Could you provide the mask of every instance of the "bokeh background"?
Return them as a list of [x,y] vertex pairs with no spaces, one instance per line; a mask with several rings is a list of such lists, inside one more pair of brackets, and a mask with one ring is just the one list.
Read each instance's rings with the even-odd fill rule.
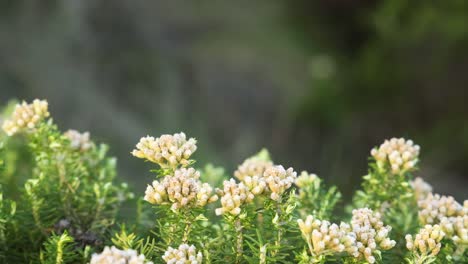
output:
[[437,192],[454,195],[458,199],[468,199],[468,0],[324,0],[238,1],[52,0],[2,0],[0,4],[0,102],[3,106],[10,99],[48,99],[53,117],[62,129],[72,128],[91,132],[94,139],[110,144],[112,153],[119,159],[119,175],[137,190],[143,190],[151,178],[148,165],[131,156],[130,152],[141,136],[184,131],[199,141],[196,157],[200,166],[208,162],[225,167],[229,175],[243,159],[267,147],[277,163],[316,173],[341,189],[347,199],[359,185],[360,177],[365,174],[370,149],[391,136],[405,136],[423,146],[419,174],[433,184]]

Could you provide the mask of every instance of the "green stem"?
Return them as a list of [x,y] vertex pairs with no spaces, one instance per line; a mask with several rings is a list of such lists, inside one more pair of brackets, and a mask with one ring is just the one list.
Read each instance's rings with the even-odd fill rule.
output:
[[282,215],[281,204],[281,200],[279,200],[276,205],[276,212],[278,216],[277,233],[275,241],[275,248],[272,252],[272,257],[275,257],[279,251],[281,243],[281,241],[283,233],[283,224]]
[[240,219],[238,218],[237,218],[234,223],[236,234],[236,264],[241,262],[243,253],[243,227]]
[[185,226],[184,231],[182,243],[183,241],[183,243],[187,243],[191,229],[191,222],[189,221],[185,221]]
[[184,211],[183,216],[182,214],[184,221],[185,225],[182,242],[185,243],[189,242],[188,241],[192,226],[192,223],[193,219],[191,219],[190,214],[190,212],[186,211]]

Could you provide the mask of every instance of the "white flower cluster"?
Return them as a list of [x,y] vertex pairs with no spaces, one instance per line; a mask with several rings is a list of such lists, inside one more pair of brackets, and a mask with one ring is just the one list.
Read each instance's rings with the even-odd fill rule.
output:
[[464,207],[460,204],[451,196],[442,196],[438,194],[429,193],[426,198],[418,201],[419,213],[419,218],[422,224],[436,224],[440,223],[443,218],[462,216],[466,213]]
[[168,248],[163,257],[162,257],[165,262],[169,264],[201,264],[202,262],[203,257],[201,252],[197,252],[195,246],[192,245],[190,246],[186,244],[182,244],[179,246],[180,247],[175,249],[171,247]]
[[[456,245],[468,250],[468,214],[465,213],[465,215],[456,217],[444,218],[442,219],[440,224],[447,235],[447,237],[451,238]],[[468,209],[468,206],[464,207]]]
[[263,175],[266,169],[273,166],[273,162],[265,160],[255,157],[251,157],[253,158],[246,159],[242,164],[238,166],[238,169],[234,172],[234,176],[238,179],[242,181],[246,178],[250,178],[255,177],[259,178],[263,177]]
[[221,208],[216,209],[216,215],[227,214],[238,215],[241,211],[241,206],[248,203],[252,202],[255,196],[265,194],[270,195],[271,199],[278,201],[283,193],[294,183],[297,173],[291,168],[286,170],[282,165],[275,166],[272,162],[256,157],[245,160],[234,173],[235,177],[239,179],[241,183],[237,183],[232,177],[229,181],[224,181],[223,186],[223,190],[218,190],[221,197]]
[[173,135],[163,135],[158,138],[151,137],[149,136],[141,138],[139,143],[136,145],[136,149],[131,152],[136,157],[148,160],[161,166],[161,168],[176,168],[180,165],[185,167],[189,165],[190,161],[189,158],[196,150],[196,140],[193,138],[187,139],[185,134],[183,132]]
[[296,186],[300,188],[311,185],[312,183],[318,179],[319,179],[317,175],[315,174],[310,174],[306,171],[302,171],[300,175],[296,178],[295,183]]
[[252,157],[243,162],[234,173],[235,177],[244,183],[254,195],[269,194],[271,199],[275,200],[279,200],[281,196],[294,182],[297,177],[297,173],[291,168],[286,169],[280,165],[275,165],[270,161],[256,157]]
[[345,251],[353,256],[357,256],[357,248],[354,234],[349,232],[350,226],[344,222],[339,225],[323,220],[315,219],[313,216],[309,215],[304,222],[301,218],[297,221],[302,234],[308,245],[310,253],[316,257],[337,254]]
[[397,243],[389,238],[390,226],[384,226],[379,213],[375,213],[371,210],[367,208],[353,210],[353,216],[350,224],[342,223],[338,226],[327,221],[319,220],[309,215],[305,221],[298,220],[299,227],[303,236],[309,245],[309,249],[313,255],[319,256],[322,255],[330,255],[345,252],[357,259],[364,259],[370,263],[376,263],[375,255],[382,250],[388,250],[394,247]]
[[468,248],[468,200],[465,200],[463,205],[459,204],[452,196],[442,196],[438,194],[434,194],[430,193],[425,199],[418,201],[419,211],[419,219],[422,224],[436,224],[440,225],[446,236],[444,237],[451,239],[457,246],[459,251],[462,253]]
[[10,119],[4,121],[2,128],[6,132],[9,137],[19,132],[25,131],[29,129],[34,129],[39,122],[43,119],[49,117],[48,106],[48,101],[35,99],[31,104],[29,104],[23,101],[22,104],[17,104],[12,115]]
[[238,183],[232,178],[228,181],[223,181],[223,190],[218,190],[219,194],[221,197],[221,208],[217,208],[215,212],[217,215],[228,214],[236,215],[240,214],[242,205],[253,202],[254,195],[249,189],[243,182]]
[[413,252],[417,257],[422,258],[425,256],[435,256],[439,253],[441,246],[440,240],[441,241],[445,235],[445,234],[439,225],[425,225],[425,228],[420,229],[419,233],[415,235],[414,240],[411,234],[405,235],[407,249]]
[[161,182],[155,180],[152,184],[147,187],[144,199],[153,204],[171,204],[171,209],[175,211],[183,207],[187,208],[196,207],[202,207],[217,200],[218,196],[213,194],[213,188],[207,183],[202,183],[199,179],[200,173],[193,168],[182,168],[175,170],[174,175],[166,175]]
[[417,201],[421,200],[425,198],[431,193],[433,189],[431,185],[425,181],[420,177],[416,177],[415,179],[410,182],[411,185],[414,191],[415,197]]
[[276,165],[278,166],[273,166],[266,169],[263,176],[267,184],[271,199],[276,201],[280,199],[282,194],[291,187],[291,186],[295,181],[297,174],[292,168],[284,169],[284,167],[280,165]]
[[90,139],[90,133],[88,132],[81,133],[75,130],[69,130],[64,134],[70,141],[71,147],[78,150],[82,151],[86,151],[90,149],[92,147],[92,143]]
[[366,208],[354,209],[352,213],[351,227],[356,239],[356,244],[358,251],[355,256],[359,259],[363,258],[370,263],[375,263],[376,260],[374,254],[381,250],[388,250],[394,247],[396,243],[394,240],[389,239],[389,233],[391,230],[391,226],[385,226],[381,220],[381,215],[377,212],[374,213],[371,209]]
[[153,262],[146,260],[144,255],[140,255],[134,250],[129,249],[125,250],[120,250],[114,247],[115,246],[110,247],[110,248],[106,246],[101,254],[93,254],[91,259],[90,264],[153,264]]
[[414,145],[413,141],[402,138],[393,138],[389,140],[387,140],[378,148],[374,148],[371,150],[371,154],[376,160],[379,167],[385,167],[386,164],[389,164],[392,173],[396,174],[407,171],[412,169],[417,165],[420,148],[418,145]]

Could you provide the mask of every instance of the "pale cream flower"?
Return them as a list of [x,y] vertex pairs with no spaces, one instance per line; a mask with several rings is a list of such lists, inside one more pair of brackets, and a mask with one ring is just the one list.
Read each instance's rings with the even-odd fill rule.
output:
[[413,239],[413,236],[409,234],[405,236],[406,242],[406,246],[408,250],[412,251],[417,258],[423,258],[426,256],[435,256],[439,253],[441,246],[440,240],[441,241],[445,235],[445,234],[439,225],[427,225],[418,232]]
[[377,162],[377,164],[380,168],[384,168],[388,165],[392,173],[396,174],[400,173],[414,169],[418,161],[419,151],[420,153],[420,148],[418,145],[414,145],[413,141],[402,138],[394,138],[387,140],[378,148],[374,148],[371,150],[371,154]]
[[432,194],[432,189],[433,189],[431,185],[425,181],[420,177],[416,177],[415,179],[410,182],[411,185],[414,191],[415,197],[418,201],[423,199],[427,197],[431,192]]
[[234,176],[238,179],[242,181],[247,177],[256,177],[260,178],[264,176],[263,175],[266,169],[272,167],[273,163],[270,161],[266,160],[256,157],[251,157],[253,158],[246,159],[242,164],[238,166],[238,169],[234,172]]
[[442,196],[438,194],[434,194],[430,193],[423,199],[418,201],[419,213],[419,219],[422,224],[436,224],[440,223],[442,218],[447,218],[451,217],[462,216],[465,214],[464,207],[460,204],[451,196]]
[[93,144],[91,140],[90,139],[90,133],[88,132],[81,133],[75,130],[69,130],[63,134],[70,140],[71,147],[78,150],[82,151],[86,151],[90,149],[91,148]]
[[153,262],[146,260],[143,254],[140,255],[134,250],[129,249],[125,250],[120,250],[113,246],[109,247],[106,246],[103,251],[99,254],[93,254],[91,259],[90,264],[153,264]]
[[276,165],[278,166],[273,166],[266,169],[263,176],[267,185],[270,196],[271,199],[277,201],[281,198],[282,194],[288,189],[289,189],[296,179],[297,174],[292,168],[284,169],[284,167],[280,165]]
[[177,248],[175,248],[169,247],[163,256],[163,260],[168,264],[201,264],[203,259],[202,253],[201,252],[197,252],[195,246],[191,245],[190,246],[186,244],[182,244]]
[[396,242],[388,237],[391,230],[391,226],[385,226],[381,220],[381,215],[377,212],[374,213],[371,209],[366,208],[354,209],[352,213],[351,227],[356,239],[356,244],[358,251],[355,257],[359,259],[364,258],[370,263],[375,263],[376,260],[374,255],[381,250],[388,250],[394,247]]
[[213,189],[208,183],[202,183],[199,179],[200,173],[193,168],[183,168],[175,170],[174,175],[168,175],[160,182],[156,180],[150,185],[147,188],[144,199],[153,204],[170,204],[173,211],[177,210],[181,208],[202,207],[209,203],[216,201],[219,197],[217,195],[213,195]]
[[252,194],[257,195],[263,194],[267,188],[267,184],[264,178],[263,177],[253,176],[245,176],[243,180],[242,181]]
[[429,193],[423,200],[418,201],[419,211],[419,219],[422,224],[439,224],[445,235],[445,237],[452,240],[457,247],[457,249],[454,255],[459,255],[464,253],[468,248],[468,201],[464,201],[463,205],[459,204],[452,196],[442,196],[438,194]]
[[300,175],[296,178],[295,183],[296,186],[300,188],[311,185],[312,183],[318,179],[319,179],[317,175],[315,174],[310,174],[306,171],[302,171]]
[[[450,227],[454,227],[452,229],[448,230],[447,226],[443,224],[444,229],[450,231],[449,236],[457,246],[463,248],[463,251],[467,249],[468,249],[468,213],[463,216],[454,217],[447,220],[451,223]],[[442,221],[442,225],[444,221]]]
[[241,211],[241,207],[244,205],[252,202],[254,198],[254,195],[249,189],[243,182],[237,183],[232,178],[228,181],[223,181],[223,190],[218,190],[221,197],[221,208],[217,208],[215,212],[217,215],[228,214],[235,215],[239,215]]
[[457,247],[457,252],[463,253],[464,251],[468,249],[468,214],[462,216],[450,217],[446,217],[441,219],[440,225],[445,233],[447,238],[451,239]]
[[190,165],[190,156],[197,150],[195,138],[186,139],[186,135],[182,132],[174,135],[163,135],[158,138],[151,137],[149,136],[141,138],[139,143],[136,145],[136,149],[131,152],[136,157],[148,160],[157,164],[164,168],[169,168],[176,169],[179,165],[183,167]]
[[357,248],[355,244],[355,238],[353,234],[349,232],[350,228],[347,224],[343,223],[339,226],[333,223],[333,224],[325,220],[316,219],[311,215],[309,215],[304,222],[301,218],[297,221],[302,234],[308,245],[310,253],[315,257],[337,254],[343,252],[347,252],[352,255],[356,255],[357,251]]
[[39,122],[50,115],[48,111],[48,101],[35,99],[30,105],[24,101],[20,104],[16,105],[13,113],[10,119],[5,120],[2,127],[9,137],[17,133],[21,132],[34,130]]

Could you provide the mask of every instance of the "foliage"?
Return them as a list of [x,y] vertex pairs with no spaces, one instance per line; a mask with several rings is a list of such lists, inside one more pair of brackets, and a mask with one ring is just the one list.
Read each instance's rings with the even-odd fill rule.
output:
[[[115,159],[107,157],[107,145],[97,145],[89,140],[89,135],[75,132],[62,133],[48,116],[40,117],[16,115],[19,131],[14,131],[12,123],[8,126],[11,136],[1,136],[0,168],[2,183],[9,184],[10,177],[21,171],[11,167],[22,165],[30,174],[17,193],[0,191],[0,258],[3,263],[100,263],[113,260],[128,263],[255,263],[463,263],[468,260],[467,237],[468,201],[461,205],[452,198],[433,194],[430,186],[422,181],[413,179],[419,160],[419,147],[409,140],[392,138],[371,151],[368,174],[363,177],[362,187],[348,206],[351,220],[335,209],[342,196],[335,187],[327,187],[318,176],[304,171],[299,175],[292,169],[275,164],[266,149],[242,162],[228,181],[224,169],[208,165],[201,172],[192,167],[196,164],[192,157],[197,148],[195,139],[186,137],[184,133],[142,138],[132,153],[135,157],[153,162],[154,179],[147,187],[142,199],[135,201],[136,213],[132,222],[120,220],[117,213],[121,202],[132,197],[125,184],[115,184]],[[35,121],[31,126],[22,126],[18,120]],[[17,145],[10,144],[10,140],[18,140]],[[28,155],[14,154],[24,150]],[[27,157],[28,161],[21,161],[20,157]]]
[[[36,263],[53,263],[50,254],[60,254],[63,263],[73,263],[81,257],[69,255],[67,251],[82,250],[89,246],[94,250],[98,249],[106,238],[106,234],[115,222],[120,204],[131,196],[125,184],[119,185],[114,184],[115,170],[115,159],[107,156],[108,146],[91,144],[87,150],[78,148],[72,144],[73,139],[59,131],[51,119],[44,119],[33,127],[9,137],[0,137],[6,147],[1,153],[4,164],[0,177],[7,186],[11,186],[7,180],[16,174],[22,174],[15,166],[26,166],[20,170],[25,171],[30,175],[25,181],[22,188],[17,188],[18,193],[12,192],[5,192],[16,206],[16,213],[8,218],[4,234],[8,247],[2,254],[6,263],[23,263],[27,262]],[[11,141],[16,141],[18,137],[22,139],[13,145]],[[26,162],[22,161],[19,157],[28,157]],[[24,155],[16,153],[21,151],[28,152]],[[18,147],[20,141],[24,145]],[[34,157],[30,162],[29,157]]]

